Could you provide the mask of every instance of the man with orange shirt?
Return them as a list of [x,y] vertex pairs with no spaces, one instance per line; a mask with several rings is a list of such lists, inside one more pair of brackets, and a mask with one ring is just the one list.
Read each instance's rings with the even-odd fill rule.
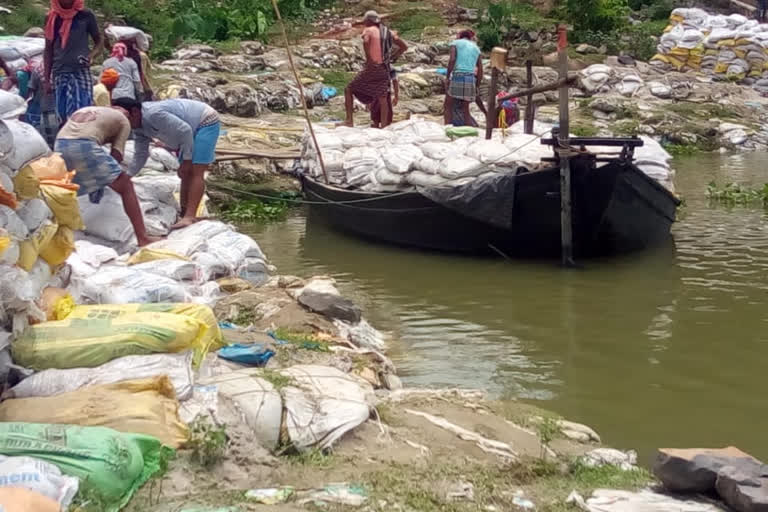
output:
[[380,109],[381,129],[390,123],[391,100],[389,100],[391,63],[397,60],[407,49],[407,44],[386,26],[381,24],[379,15],[374,11],[368,11],[364,17],[365,28],[362,34],[366,59],[365,67],[353,80],[345,90],[346,125],[351,127],[354,123],[353,116],[354,97],[369,107],[377,101]]

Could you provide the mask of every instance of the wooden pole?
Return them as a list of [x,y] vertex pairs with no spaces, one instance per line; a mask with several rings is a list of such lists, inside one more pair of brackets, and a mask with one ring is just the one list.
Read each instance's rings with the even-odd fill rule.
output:
[[320,147],[317,141],[308,111],[304,89],[294,63],[292,56],[292,52],[286,30],[278,5],[277,0],[272,0],[272,4],[278,21],[280,25],[289,62],[292,71],[299,91],[303,110],[310,134],[317,153],[318,159],[326,184],[330,184],[329,179],[324,163]]
[[[561,226],[561,259],[563,266],[573,266],[573,234],[572,201],[569,134],[569,86],[565,84],[560,87],[559,100],[559,134],[558,147],[560,159]],[[558,31],[559,77],[561,81],[567,79],[568,72],[567,35],[567,29],[566,25],[559,25]]]
[[495,98],[497,89],[498,76],[499,72],[494,66],[491,72],[491,80],[489,86],[489,90],[487,102],[486,125],[486,140],[491,140],[493,129],[496,126],[498,117],[496,105],[497,105]]
[[538,94],[538,93],[561,89],[564,85],[567,86],[571,85],[577,81],[577,75],[567,77],[566,79],[559,79],[555,82],[511,93],[501,96],[497,99],[497,103],[500,103],[509,99],[516,98],[529,95]]
[[[533,94],[528,93],[524,117],[524,134],[533,134],[534,109],[533,100]],[[526,85],[528,90],[532,89],[533,85],[533,80],[532,61],[527,59],[526,64]]]

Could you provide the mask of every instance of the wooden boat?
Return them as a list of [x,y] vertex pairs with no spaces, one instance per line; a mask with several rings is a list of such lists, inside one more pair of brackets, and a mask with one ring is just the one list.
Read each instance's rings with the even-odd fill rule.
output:
[[[478,179],[469,184],[397,193],[379,193],[345,189],[321,183],[307,176],[301,177],[306,200],[311,202],[311,214],[323,218],[333,227],[354,235],[381,242],[432,250],[468,253],[499,253],[509,256],[538,257],[557,257],[561,250],[561,234],[560,169],[556,158],[551,158],[552,167],[532,172],[522,168],[515,173],[484,180]],[[572,146],[598,145],[623,147],[621,154],[613,159],[599,158],[592,154],[582,153],[571,159],[572,179],[572,206],[574,254],[578,257],[601,256],[644,249],[668,241],[679,201],[672,193],[632,164],[633,149],[643,144],[640,139],[597,139],[571,138]]]

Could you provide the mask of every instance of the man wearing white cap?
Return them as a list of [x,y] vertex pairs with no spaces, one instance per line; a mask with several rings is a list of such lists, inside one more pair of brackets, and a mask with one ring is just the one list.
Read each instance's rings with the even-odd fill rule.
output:
[[362,34],[366,63],[363,69],[345,89],[346,125],[353,126],[353,110],[354,98],[369,106],[378,100],[381,111],[381,128],[389,124],[391,104],[389,100],[390,88],[390,75],[391,63],[397,60],[407,49],[407,44],[399,38],[397,34],[381,23],[379,15],[374,11],[367,11],[363,20],[365,27]]

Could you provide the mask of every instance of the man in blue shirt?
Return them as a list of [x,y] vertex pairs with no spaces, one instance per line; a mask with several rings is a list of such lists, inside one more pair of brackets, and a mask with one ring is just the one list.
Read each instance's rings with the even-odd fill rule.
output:
[[459,34],[457,39],[451,43],[449,64],[447,68],[446,87],[446,94],[444,108],[444,124],[451,124],[454,105],[454,101],[460,101],[465,122],[471,118],[469,107],[471,102],[475,102],[477,98],[477,87],[482,79],[483,74],[482,67],[481,51],[474,41],[475,33],[471,30],[463,30]]

